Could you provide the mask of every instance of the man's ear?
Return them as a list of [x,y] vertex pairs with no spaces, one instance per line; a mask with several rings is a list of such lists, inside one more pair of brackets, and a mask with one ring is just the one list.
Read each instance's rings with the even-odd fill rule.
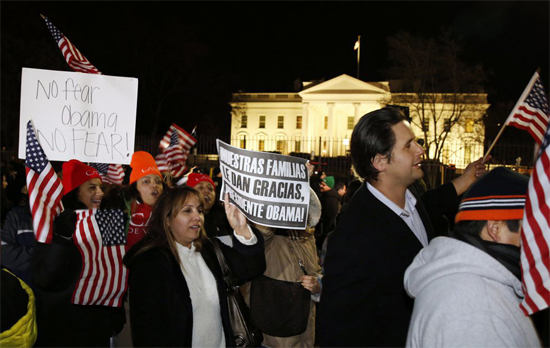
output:
[[489,220],[487,222],[487,233],[491,240],[495,242],[500,242],[501,236],[501,231],[500,227],[502,222],[503,221]]
[[387,156],[382,155],[380,154],[376,154],[374,158],[371,161],[371,162],[376,170],[379,172],[383,172],[385,169],[387,162]]

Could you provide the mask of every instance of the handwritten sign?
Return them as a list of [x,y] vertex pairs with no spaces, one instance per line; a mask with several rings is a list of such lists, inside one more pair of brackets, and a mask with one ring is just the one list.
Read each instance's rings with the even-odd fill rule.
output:
[[134,78],[119,77],[71,72],[23,68],[22,74],[19,143],[19,158],[25,159],[26,127],[28,120],[32,120],[40,143],[49,160],[67,161],[73,158],[84,162],[129,164],[134,150],[138,80]]
[[266,226],[278,228],[305,229],[307,225],[310,192],[308,171],[306,166],[307,160],[289,156],[246,150],[231,146],[217,139],[217,145],[221,171],[223,179],[220,197],[222,200],[228,192],[230,199],[250,221]]

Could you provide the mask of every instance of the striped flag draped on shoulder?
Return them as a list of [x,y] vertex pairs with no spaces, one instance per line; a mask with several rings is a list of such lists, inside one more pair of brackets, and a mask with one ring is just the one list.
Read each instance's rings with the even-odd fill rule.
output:
[[[520,306],[525,314],[529,315],[549,307],[550,303],[550,257],[549,253],[550,233],[550,124],[548,122],[538,158],[535,163],[529,182],[522,227],[521,240],[521,257],[522,281],[525,297]],[[548,114],[548,107],[545,112]]]
[[63,186],[37,139],[32,123],[29,120],[27,124],[26,147],[26,181],[28,190],[30,207],[32,216],[33,228],[37,241],[43,243],[51,243],[53,232],[53,219],[60,213],[62,209],[61,199],[63,195]]
[[122,262],[125,251],[126,238],[124,216],[123,211],[119,209],[113,210],[105,210],[90,209],[77,211],[77,223],[73,239],[81,254],[83,262],[81,274],[74,291],[71,303],[82,305],[98,305],[114,307],[118,307],[122,305],[123,296],[127,289],[128,273]]

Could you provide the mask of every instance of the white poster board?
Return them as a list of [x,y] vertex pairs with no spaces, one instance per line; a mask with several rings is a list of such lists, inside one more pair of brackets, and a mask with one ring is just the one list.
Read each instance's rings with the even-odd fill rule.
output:
[[138,84],[139,79],[72,72],[23,68],[22,75],[18,158],[24,159],[26,146],[26,126],[28,121],[32,120],[40,143],[49,160],[64,161],[77,159],[83,162],[129,164],[134,150]]
[[217,144],[220,167],[223,180],[219,199],[224,200],[225,193],[229,193],[230,202],[236,205],[243,214],[251,221],[258,224],[275,228],[306,229],[309,206],[310,187],[308,170],[306,166],[307,159],[262,152],[247,150],[231,146],[218,139]]

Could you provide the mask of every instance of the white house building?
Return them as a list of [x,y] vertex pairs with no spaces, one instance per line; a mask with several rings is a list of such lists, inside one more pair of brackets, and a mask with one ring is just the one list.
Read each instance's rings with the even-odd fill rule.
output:
[[[298,153],[326,156],[345,156],[349,150],[349,142],[354,126],[363,115],[387,105],[392,95],[389,82],[365,82],[344,74],[332,79],[315,84],[304,83],[304,88],[301,92],[275,93],[233,93],[231,132],[231,145],[257,151],[277,151],[283,154]],[[486,94],[476,94],[474,98],[468,98],[475,105],[460,122],[453,126],[440,157],[443,163],[454,163],[459,169],[483,155],[484,128],[481,119],[489,106],[486,101]],[[437,126],[415,122],[416,112],[410,107],[413,129],[418,139],[425,138],[421,127],[446,127],[444,118]],[[393,96],[408,96],[402,93]]]

